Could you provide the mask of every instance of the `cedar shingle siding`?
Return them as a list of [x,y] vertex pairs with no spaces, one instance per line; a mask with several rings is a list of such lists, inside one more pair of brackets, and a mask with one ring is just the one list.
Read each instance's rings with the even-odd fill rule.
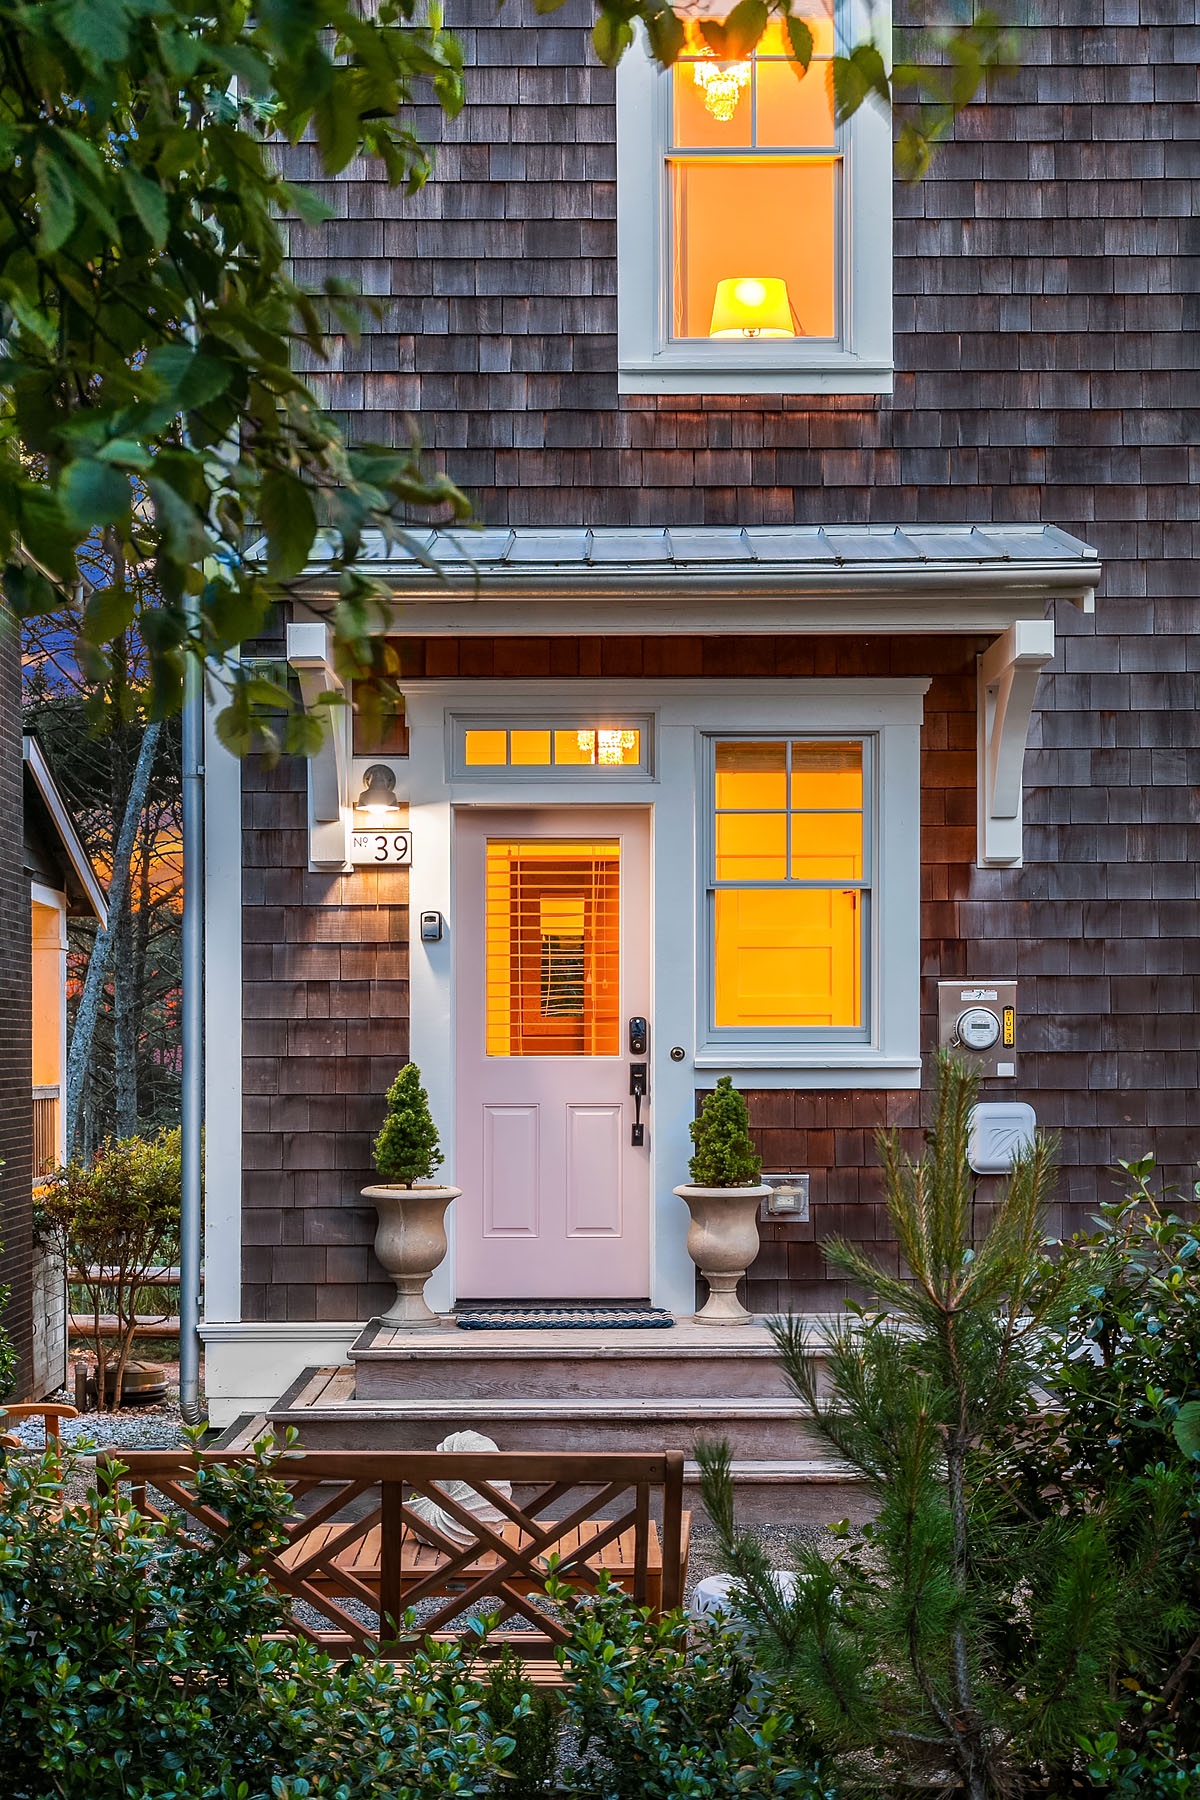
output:
[[[580,0],[536,24],[524,0],[503,11],[455,0],[469,65],[469,104],[455,123],[423,110],[420,128],[439,142],[435,180],[410,201],[358,166],[323,190],[339,216],[327,227],[291,231],[300,277],[317,287],[331,270],[356,275],[383,308],[359,347],[339,344],[327,388],[360,437],[395,440],[407,411],[487,522],[535,525],[1043,521],[1071,530],[1097,547],[1106,569],[1094,620],[1058,606],[1059,652],[1040,689],[1027,770],[1024,870],[974,868],[974,640],[707,644],[671,639],[680,672],[791,673],[932,671],[924,738],[924,1008],[930,1044],[937,976],[1017,974],[1023,1022],[1018,1090],[1062,1136],[1068,1224],[1110,1191],[1107,1164],[1150,1148],[1189,1189],[1197,1148],[1200,784],[1194,543],[1200,511],[1197,356],[1197,57],[1200,41],[1191,0],[1033,3],[1020,74],[967,114],[919,187],[896,186],[896,391],[887,399],[616,397],[613,77],[593,63]],[[377,904],[367,875],[333,879],[304,873],[301,772],[247,777],[254,868],[248,877],[247,1299],[249,1316],[362,1317],[388,1290],[368,1286],[370,1217],[352,1204],[385,1084],[405,1050],[405,908]],[[911,1123],[911,1097],[769,1093],[752,1099],[770,1164],[812,1169],[815,1226],[768,1226],[750,1297],[757,1307],[829,1304],[814,1237],[838,1230],[872,1241],[881,1228],[870,1131],[885,1118]],[[462,673],[540,672],[570,678],[570,651],[544,642],[505,652],[474,644]],[[580,643],[578,673],[665,674],[664,645]],[[440,644],[428,672],[450,674],[456,647]],[[326,894],[348,910],[316,912]]]

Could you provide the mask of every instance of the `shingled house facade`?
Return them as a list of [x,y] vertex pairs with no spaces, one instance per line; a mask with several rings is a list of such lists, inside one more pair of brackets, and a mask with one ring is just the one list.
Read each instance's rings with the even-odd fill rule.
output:
[[[891,182],[881,118],[834,130],[815,69],[799,123],[768,53],[723,93],[700,53],[672,77],[631,56],[616,77],[595,63],[582,0],[547,18],[453,0],[468,67],[468,104],[454,123],[423,112],[435,178],[409,200],[360,165],[328,184],[301,148],[293,174],[320,186],[336,218],[291,232],[302,278],[351,273],[380,305],[360,344],[339,343],[326,388],[360,437],[398,441],[413,415],[432,453],[474,498],[478,537],[430,540],[445,575],[378,553],[397,593],[406,718],[373,745],[351,733],[312,763],[238,767],[212,742],[208,758],[207,1346],[210,1402],[219,1420],[277,1393],[307,1364],[335,1359],[391,1292],[371,1254],[370,1150],[388,1081],[410,1054],[421,1064],[458,1187],[456,1243],[428,1293],[441,1311],[464,1299],[645,1298],[681,1313],[693,1303],[679,1183],[697,1097],[727,1070],[746,1092],[767,1169],[810,1176],[810,1217],[765,1219],[746,1298],[756,1312],[829,1311],[843,1291],[822,1272],[821,1240],[846,1234],[890,1258],[871,1136],[881,1124],[916,1131],[951,982],[1010,1022],[986,1055],[988,1098],[1026,1102],[1062,1142],[1061,1221],[1072,1229],[1111,1188],[1111,1164],[1149,1149],[1189,1190],[1197,1154],[1197,676],[1195,571],[1197,28],[1190,2],[1034,0],[1016,74],[966,114],[920,185]],[[304,693],[327,686],[326,583],[316,568],[272,638],[246,653],[289,659]],[[649,1020],[647,1141],[631,1145],[628,1019]],[[365,864],[372,829],[404,863]],[[394,800],[385,829],[357,801]]]

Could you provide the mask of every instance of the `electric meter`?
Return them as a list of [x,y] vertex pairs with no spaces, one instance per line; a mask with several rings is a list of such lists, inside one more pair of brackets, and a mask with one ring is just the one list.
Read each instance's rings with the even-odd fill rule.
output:
[[1000,1020],[989,1008],[976,1006],[965,1010],[957,1020],[957,1035],[961,1044],[972,1051],[981,1052],[991,1049],[998,1041],[1001,1029]]
[[1013,980],[939,980],[938,985],[938,1039],[940,1046],[962,1059],[985,1078],[1015,1079],[1018,1036],[1017,985]]

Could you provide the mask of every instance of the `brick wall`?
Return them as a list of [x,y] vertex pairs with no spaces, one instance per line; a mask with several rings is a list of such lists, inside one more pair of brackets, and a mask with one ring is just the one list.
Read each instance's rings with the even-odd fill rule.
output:
[[32,1205],[31,929],[29,883],[24,868],[22,833],[23,810],[19,643],[12,616],[0,607],[0,819],[5,823],[0,831],[0,1161],[0,1282],[12,1289],[8,1307],[0,1315],[0,1322],[19,1352],[18,1397],[28,1394],[32,1377]]

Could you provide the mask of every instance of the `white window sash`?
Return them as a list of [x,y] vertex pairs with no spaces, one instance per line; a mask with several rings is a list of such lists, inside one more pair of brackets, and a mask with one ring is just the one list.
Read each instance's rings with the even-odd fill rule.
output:
[[[640,36],[617,72],[618,391],[633,393],[889,393],[893,385],[892,312],[892,121],[873,101],[865,104],[839,133],[842,174],[840,268],[836,270],[841,332],[839,340],[716,341],[671,339],[671,263],[669,182],[670,76],[656,68]],[[848,42],[856,41],[870,28],[863,0],[851,0],[846,9]],[[890,40],[890,14],[881,6],[873,12],[874,29],[885,42]]]

